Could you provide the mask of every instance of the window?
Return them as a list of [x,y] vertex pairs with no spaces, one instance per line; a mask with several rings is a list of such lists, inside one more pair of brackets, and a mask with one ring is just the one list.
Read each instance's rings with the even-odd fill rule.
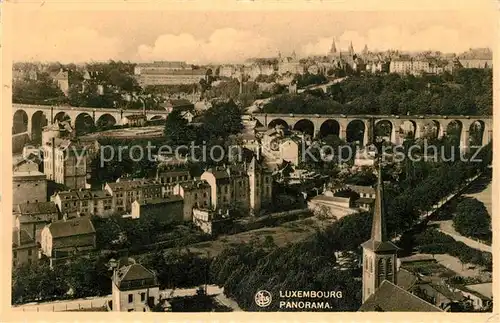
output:
[[32,254],[32,250],[30,249],[28,249],[28,256],[31,256]]
[[384,259],[379,259],[378,262],[378,271],[379,285],[385,278],[385,263]]
[[140,294],[141,296],[141,302],[145,301],[145,293],[144,292]]
[[394,280],[393,279],[393,268],[392,259],[390,258],[389,257],[386,261],[386,267],[387,271],[386,278],[387,279],[390,281]]
[[32,259],[28,259],[28,264],[31,265],[32,265]]
[[128,297],[128,302],[131,303],[133,302],[133,294],[129,294]]
[[17,251],[13,251],[13,258],[16,259],[17,257]]

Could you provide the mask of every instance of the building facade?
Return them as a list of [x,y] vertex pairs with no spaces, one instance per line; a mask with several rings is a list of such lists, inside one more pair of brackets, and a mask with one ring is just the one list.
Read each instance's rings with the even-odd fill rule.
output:
[[62,184],[71,189],[87,188],[86,178],[87,180],[87,150],[86,146],[74,141],[67,139],[53,138],[50,142],[43,144],[44,158],[44,172],[49,180],[55,181],[57,183]]
[[22,230],[14,229],[12,233],[12,263],[13,267],[24,265],[32,265],[38,261],[38,248],[36,243],[34,239],[26,230]]
[[59,220],[59,213],[54,202],[39,202],[37,203],[31,203],[19,204],[14,209],[14,214],[16,217],[15,227],[19,230],[24,230],[29,233],[32,238],[39,244],[41,241],[40,236],[43,229],[46,225]]
[[190,181],[192,179],[190,174],[188,170],[166,170],[162,171],[157,171],[156,177],[156,181],[162,184],[162,196],[174,194],[174,187],[179,183],[184,182]]
[[162,184],[155,180],[149,180],[141,179],[139,180],[120,180],[116,182],[106,183],[104,189],[106,191],[114,197],[114,209],[118,212],[130,212],[132,203],[136,200],[142,201],[142,199],[157,198],[162,197]]
[[112,281],[112,311],[123,312],[149,312],[160,300],[159,284],[155,274],[139,264],[133,263],[121,267],[114,271]]
[[193,215],[193,209],[198,208],[210,208],[211,204],[211,188],[210,184],[206,181],[202,180],[193,180],[195,181],[184,182],[176,184],[173,190],[173,193],[182,197],[184,201],[183,204],[183,221],[192,221]]
[[157,198],[143,199],[140,201],[137,200],[132,203],[131,210],[131,215],[133,219],[142,218],[153,218],[162,223],[180,223],[183,219],[183,198],[178,195],[169,195],[169,196]]
[[215,211],[208,209],[200,209],[196,208],[191,212],[193,213],[192,220],[194,224],[204,232],[211,235],[216,235],[222,233],[231,228],[233,221],[228,214],[220,213],[216,213]]
[[55,203],[60,213],[68,218],[85,215],[94,215],[104,217],[112,215],[115,211],[114,203],[114,198],[108,191],[80,189],[80,190],[63,191],[55,193],[51,198],[51,201]]
[[38,171],[29,171],[25,172],[14,172],[12,185],[13,189],[13,205],[28,203],[32,203],[45,202],[47,199],[47,180],[46,175]]
[[67,257],[79,253],[95,249],[96,245],[96,234],[95,229],[89,217],[82,217],[69,220],[64,220],[51,223],[44,228],[41,233],[41,248],[43,253],[48,257],[54,258]]
[[249,210],[251,214],[258,214],[263,206],[271,201],[272,197],[272,179],[271,172],[260,165],[254,157],[249,165],[241,165],[211,169],[207,170],[202,174],[201,179],[207,181],[211,188],[211,203],[212,209],[226,209],[230,207],[239,206]]

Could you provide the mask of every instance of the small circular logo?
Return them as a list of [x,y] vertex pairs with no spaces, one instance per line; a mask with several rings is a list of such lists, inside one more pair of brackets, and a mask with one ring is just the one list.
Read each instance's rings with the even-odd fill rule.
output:
[[257,305],[260,307],[265,307],[269,306],[272,300],[272,296],[271,293],[265,290],[261,290],[256,293],[254,298],[255,300],[256,305]]

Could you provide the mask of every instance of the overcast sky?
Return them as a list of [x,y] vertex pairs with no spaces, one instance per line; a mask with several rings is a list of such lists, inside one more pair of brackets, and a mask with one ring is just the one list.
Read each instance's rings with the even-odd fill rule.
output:
[[295,50],[299,56],[314,54],[326,55],[334,37],[338,48],[346,49],[351,40],[356,51],[361,51],[366,43],[369,49],[432,50],[447,52],[461,52],[473,47],[493,47],[494,35],[494,12],[478,11],[460,11],[344,12],[323,10],[306,12],[229,12],[117,11],[57,11],[40,9],[35,11],[20,11],[15,13],[14,24],[16,42],[12,49],[12,58],[16,61],[43,61],[80,62],[94,60],[129,60],[134,62],[157,60],[179,60],[195,63],[239,62],[249,57],[274,57],[280,51],[286,55]]

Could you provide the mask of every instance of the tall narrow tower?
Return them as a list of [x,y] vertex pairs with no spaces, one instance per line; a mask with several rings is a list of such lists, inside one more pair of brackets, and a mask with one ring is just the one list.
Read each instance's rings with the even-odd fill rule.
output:
[[383,184],[381,176],[382,172],[381,162],[381,158],[379,153],[378,164],[378,181],[376,191],[376,196],[371,235],[370,239],[362,244],[363,251],[362,298],[362,302],[365,302],[368,297],[375,292],[383,281],[387,280],[395,284],[397,283],[397,252],[398,248],[388,239],[386,230],[385,219],[385,212],[383,192]]
[[349,48],[349,55],[352,56],[354,55],[354,50],[353,45],[351,40]]
[[250,199],[249,197],[250,210],[252,215],[256,215],[260,210],[262,201],[261,200],[262,173],[261,173],[255,157],[253,157],[251,162],[247,170],[247,173],[249,177]]
[[329,56],[335,56],[337,55],[337,51],[335,43],[335,39],[333,37],[331,47],[329,52]]

